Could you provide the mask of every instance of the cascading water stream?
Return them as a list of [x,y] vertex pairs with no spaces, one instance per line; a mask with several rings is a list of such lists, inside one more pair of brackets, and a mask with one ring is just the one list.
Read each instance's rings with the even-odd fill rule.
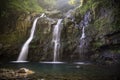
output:
[[83,27],[82,31],[82,35],[80,39],[84,39],[85,37],[85,27]]
[[85,42],[84,40],[86,36],[85,35],[85,27],[83,25],[82,31],[82,35],[80,39],[80,47],[84,47],[83,46]]
[[61,25],[62,19],[59,19],[57,23],[54,28],[53,33],[53,37],[52,41],[54,45],[54,55],[53,58],[54,56],[53,61],[56,62],[57,60],[59,55],[60,43],[60,37],[62,26]]
[[85,29],[88,25],[91,20],[91,15],[89,10],[85,15],[83,20],[81,21],[80,25],[82,28],[82,35],[80,39],[80,47],[83,47],[85,43],[85,37],[86,37],[85,33]]
[[32,40],[33,39],[36,26],[36,24],[39,18],[45,17],[43,16],[45,15],[44,12],[41,16],[36,18],[33,23],[30,35],[28,39],[24,44],[22,48],[18,58],[17,61],[19,62],[26,61],[28,53],[29,45]]

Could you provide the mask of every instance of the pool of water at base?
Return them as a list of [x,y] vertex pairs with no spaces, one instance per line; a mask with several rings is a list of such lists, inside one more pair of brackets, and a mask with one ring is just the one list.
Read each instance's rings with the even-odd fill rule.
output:
[[102,66],[91,64],[78,64],[68,63],[58,64],[42,63],[33,62],[19,63],[13,63],[9,62],[11,63],[4,63],[0,65],[0,68],[10,69],[17,70],[20,68],[27,68],[36,72],[35,73],[33,76],[31,75],[30,77],[33,77],[37,79],[35,80],[120,80],[119,75],[120,71],[119,73],[119,66],[116,65],[112,66]]

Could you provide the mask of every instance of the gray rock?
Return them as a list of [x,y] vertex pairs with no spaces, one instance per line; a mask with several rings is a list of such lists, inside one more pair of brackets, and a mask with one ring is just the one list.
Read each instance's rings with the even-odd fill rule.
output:
[[0,42],[0,48],[1,50],[3,46]]

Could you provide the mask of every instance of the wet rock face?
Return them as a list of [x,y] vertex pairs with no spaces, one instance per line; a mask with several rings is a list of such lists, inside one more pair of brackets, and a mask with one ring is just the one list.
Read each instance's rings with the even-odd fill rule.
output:
[[[104,61],[105,64],[114,64],[120,63],[120,54],[116,53],[116,54],[109,51],[103,51],[102,54],[101,54],[99,59],[102,61]],[[102,63],[102,62],[101,61],[101,63]],[[109,62],[110,62],[111,63],[109,63]]]
[[99,50],[101,54],[98,56],[101,56],[97,58],[100,59],[97,61],[101,62],[102,59],[103,63],[104,61],[106,65],[108,63],[109,64],[113,64],[120,63],[120,43],[119,42],[120,38],[119,40],[120,34],[120,32],[118,31],[116,31],[105,35],[103,38],[104,40],[104,44],[100,46]]
[[[99,50],[100,48],[106,46],[104,50],[107,50],[113,51],[113,52],[118,54],[119,53],[119,49],[120,47],[115,45],[119,45],[119,29],[116,35],[117,29],[114,28],[115,24],[113,26],[113,23],[115,18],[116,17],[111,15],[117,15],[114,13],[114,9],[112,8],[109,9],[108,7],[111,7],[111,3],[110,5],[108,1],[108,6],[103,7],[101,3],[96,6],[95,5],[93,9],[90,9],[92,8],[86,9],[86,14],[82,14],[78,11],[80,10],[75,10],[77,11],[72,14],[72,17],[70,13],[70,16],[69,14],[67,19],[67,16],[64,20],[64,29],[62,33],[63,35],[62,34],[63,46],[63,52],[64,56],[63,60],[66,57],[68,57],[69,60],[76,56],[80,56],[80,54],[82,54],[81,56],[89,57],[89,59],[91,55],[95,53],[95,55],[99,52],[99,54],[104,52],[99,51]],[[86,36],[84,40],[79,40],[80,36],[81,34],[82,36],[82,27],[86,25],[87,27],[85,29],[85,34]],[[116,33],[114,34],[110,36],[104,36],[108,34],[108,35],[112,33]],[[82,5],[84,6],[79,9],[81,10],[86,6],[87,8],[87,5]],[[79,47],[80,43],[81,44],[85,44],[80,48]],[[108,47],[108,46],[115,46],[114,47],[113,49]],[[96,4],[95,3],[91,0],[91,4],[92,3]],[[87,2],[85,3],[89,5],[89,2]],[[74,38],[71,36],[74,35]],[[75,58],[78,59],[78,57]],[[116,50],[114,49],[117,48]]]
[[78,28],[74,26],[74,24],[71,25],[67,24],[70,26],[65,25],[67,26],[64,26],[62,31],[61,38],[61,42],[62,48],[61,46],[62,50],[62,55],[61,53],[62,57],[62,60],[66,60],[64,59],[69,60],[76,58],[77,56],[78,55],[74,55],[76,47],[78,46],[78,42],[79,38],[78,39],[79,33],[79,32]]
[[86,13],[83,18],[83,21],[82,19],[80,23],[79,24],[79,28],[80,26],[82,28],[82,32],[79,43],[80,43],[79,46],[79,53],[82,54],[88,53],[89,49],[90,45],[89,47],[90,42],[90,38],[86,35],[86,31],[85,31],[88,26],[89,28],[90,21],[91,23],[91,17],[92,19],[91,14],[91,12],[89,11],[87,12]]
[[53,29],[56,23],[57,23],[57,19],[53,19],[48,17],[43,18],[39,19],[36,27],[36,31],[34,37],[35,37],[32,42],[30,46],[29,53],[29,57],[27,58],[31,61],[45,61],[43,60],[48,61],[52,61],[53,59],[53,50],[52,39]]
[[[81,58],[86,56],[86,57],[90,55],[91,50],[90,49],[90,45],[91,37],[86,34],[86,30],[89,26],[90,21],[91,23],[91,17],[92,19],[91,14],[89,10],[88,13],[87,11],[83,18],[82,17],[80,21],[79,17],[75,17],[79,15],[75,15],[77,14],[77,12],[70,14],[69,12],[69,14],[64,20],[64,28],[62,34],[63,34],[65,35],[62,35],[63,47],[63,54],[67,56],[63,56],[65,57],[69,57],[65,59],[74,60],[80,60]],[[84,31],[83,29],[84,27]]]
[[[9,16],[6,18],[5,17],[6,23],[4,23],[4,19],[0,19],[3,23],[1,24],[0,25],[4,27],[4,26],[8,28],[6,29],[5,29],[4,33],[1,33],[0,36],[1,37],[3,38],[0,38],[0,43],[2,43],[2,46],[0,54],[1,61],[9,61],[16,60],[19,52],[20,52],[21,47],[23,42],[27,39],[29,32],[30,27],[31,29],[31,24],[33,20],[33,18],[38,14],[34,13],[26,13],[14,11],[15,12],[10,12]],[[8,25],[11,27],[6,26]],[[8,21],[9,23],[6,22]],[[14,16],[16,17],[13,17]]]
[[[96,13],[97,18],[93,20],[95,21],[94,22],[93,24],[95,25],[91,25],[95,28],[90,27],[92,28],[87,31],[90,31],[91,29],[95,29],[91,35],[95,35],[92,37],[93,41],[91,44],[92,44],[92,49],[96,48],[97,49],[92,51],[96,52],[99,56],[102,56],[104,57],[104,58],[103,62],[107,61],[107,60],[104,59],[106,59],[105,56],[103,56],[103,55],[107,53],[107,57],[106,55],[107,59],[109,59],[110,59],[111,62],[116,63],[114,60],[115,59],[109,56],[110,55],[115,55],[120,53],[119,50],[120,52],[119,48],[120,50],[119,42],[119,38],[120,34],[119,29],[120,31],[119,26],[116,24],[114,24],[114,19],[117,23],[116,15],[115,17],[116,13],[115,12],[114,13],[115,9],[111,8],[107,8],[110,7],[111,5],[105,7],[99,6],[99,8],[95,11]],[[118,5],[113,3],[115,2],[113,2],[112,6],[113,6],[116,7],[116,9],[118,8],[115,6]],[[117,28],[113,27],[114,26],[118,26]],[[103,59],[99,59],[98,61],[99,61]],[[98,56],[97,58],[99,58]],[[109,60],[108,61],[109,64]]]

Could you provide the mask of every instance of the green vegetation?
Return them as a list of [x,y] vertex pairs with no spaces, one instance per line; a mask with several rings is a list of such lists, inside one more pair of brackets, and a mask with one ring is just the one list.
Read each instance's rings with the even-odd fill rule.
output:
[[23,12],[27,13],[26,12],[28,13],[29,12],[33,13],[31,12],[38,12],[39,13],[44,11],[44,10],[39,4],[38,0],[1,0],[0,3],[0,17],[4,17],[5,18],[6,16],[6,19],[9,15],[10,14],[14,12],[18,12],[16,13],[21,12],[22,13]]
[[39,6],[38,1],[39,0],[21,0],[23,1],[19,0],[13,0],[9,2],[10,8],[15,9],[19,11],[23,11],[27,12],[25,11],[36,12],[42,12],[44,10]]
[[[119,30],[120,28],[120,23],[119,25],[120,21],[120,17],[119,19],[120,15],[120,11],[119,6],[118,4],[113,1],[115,0],[111,1],[99,0],[86,0],[88,1],[84,0],[83,1],[83,5],[77,9],[80,14],[82,15],[80,16],[84,16],[84,15],[88,10],[92,12],[92,16],[94,20],[94,26],[100,30],[101,31],[102,30],[109,29],[110,32],[112,29],[115,30]],[[100,17],[101,12],[100,13],[100,10],[102,10],[102,9],[108,12],[106,12],[106,16],[108,17],[102,16],[104,17]],[[105,13],[102,11],[102,14],[103,12],[105,16]],[[112,18],[113,22],[109,20],[111,20]],[[73,0],[72,0],[70,1],[75,1]]]
[[1,0],[0,3],[0,21],[3,23],[0,23],[0,29],[1,27],[0,31],[1,35],[0,33],[0,37],[3,37],[0,39],[0,43],[7,44],[11,44],[18,43],[22,41],[26,35],[28,27],[32,26],[31,25],[31,23],[30,19],[35,16],[36,13],[40,13],[44,11],[42,7],[39,5],[38,0]]
[[[92,5],[94,5],[96,4],[93,4],[93,0],[87,0],[89,1],[85,1],[87,2],[81,6],[79,9],[80,12],[83,16],[86,12],[87,11],[89,10],[92,9]],[[84,3],[84,1],[82,2]]]

